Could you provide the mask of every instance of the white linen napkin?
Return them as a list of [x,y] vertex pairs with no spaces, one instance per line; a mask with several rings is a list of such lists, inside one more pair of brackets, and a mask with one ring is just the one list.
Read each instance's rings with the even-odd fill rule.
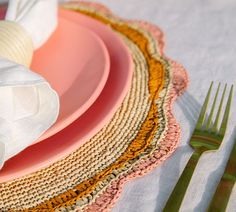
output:
[[59,99],[57,93],[53,90],[45,79],[30,70],[27,66],[29,66],[32,58],[33,50],[41,46],[50,36],[57,26],[57,0],[10,0],[8,6],[7,13],[4,21],[0,21],[0,170],[5,161],[17,154],[30,145],[46,131],[57,119],[59,111]]

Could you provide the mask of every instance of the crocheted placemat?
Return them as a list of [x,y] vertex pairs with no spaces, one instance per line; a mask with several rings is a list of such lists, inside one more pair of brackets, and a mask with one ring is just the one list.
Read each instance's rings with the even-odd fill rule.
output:
[[180,128],[172,113],[172,106],[175,99],[187,87],[188,79],[183,67],[165,56],[163,52],[164,43],[163,34],[158,27],[142,21],[129,21],[121,19],[112,14],[108,9],[99,4],[83,2],[64,3],[64,7],[87,15],[108,25],[121,37],[129,48],[134,62],[134,71],[131,88],[124,101],[108,125],[78,149],[63,159],[42,170],[12,181],[0,184],[0,211],[105,211],[111,208],[119,196],[125,182],[133,178],[144,175],[167,158],[176,148],[180,137]]

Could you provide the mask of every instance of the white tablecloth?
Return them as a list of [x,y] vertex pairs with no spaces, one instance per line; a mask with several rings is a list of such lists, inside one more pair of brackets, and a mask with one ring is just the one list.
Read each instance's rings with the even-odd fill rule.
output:
[[[190,156],[192,151],[188,144],[190,136],[194,128],[198,114],[211,80],[236,85],[236,0],[209,0],[205,1],[187,0],[122,0],[118,1],[110,0],[99,0],[98,2],[104,3],[120,16],[127,18],[147,20],[158,25],[164,31],[166,38],[166,55],[178,61],[185,66],[188,71],[190,79],[190,85],[186,93],[180,98],[177,101],[174,108],[174,113],[182,128],[182,136],[180,145],[176,151],[169,159],[146,176],[127,183],[118,202],[112,212],[159,212],[163,207],[187,161]],[[227,134],[219,151],[212,153],[204,154],[199,163],[196,169],[180,211],[191,212],[189,211],[200,212],[205,211],[223,171],[227,161],[233,142],[236,137],[236,99],[234,94],[232,111]],[[227,211],[234,212],[236,207],[236,186],[232,194]]]
[[[174,113],[182,128],[182,136],[180,146],[172,156],[165,162],[146,176],[127,183],[119,200],[118,204],[114,207],[113,212],[158,212],[162,209],[170,194],[192,151],[188,144],[190,136],[194,128],[199,111],[205,97],[206,92],[212,80],[236,85],[236,1],[232,0],[209,0],[205,1],[187,0],[122,0],[118,1],[110,0],[98,0],[111,8],[118,15],[126,18],[147,20],[158,25],[165,32],[166,47],[165,51],[167,55],[183,64],[188,71],[190,79],[190,84],[186,93],[180,98],[177,101],[174,108]],[[232,111],[228,130],[222,146],[218,152],[213,153],[204,154],[197,166],[189,188],[180,211],[193,211],[198,212],[205,211],[209,201],[225,167],[234,139],[236,139],[236,99],[234,95]],[[236,211],[236,188],[235,186],[227,211],[232,212]]]

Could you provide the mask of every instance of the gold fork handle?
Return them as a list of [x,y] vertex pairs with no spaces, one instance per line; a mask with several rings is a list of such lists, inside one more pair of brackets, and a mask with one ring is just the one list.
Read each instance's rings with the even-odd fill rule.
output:
[[234,186],[236,183],[236,140],[235,140],[233,148],[226,167],[223,175],[215,193],[210,204],[209,209],[208,207],[208,212],[220,211],[224,211],[226,210],[229,199]]
[[[215,194],[208,209],[208,212],[223,211],[221,212],[226,211],[226,210],[231,193],[235,184],[235,177],[233,178],[233,176],[229,176],[226,174],[224,174],[218,186]],[[233,179],[229,179],[229,178],[231,178]]]
[[202,154],[198,152],[194,152],[189,160],[182,173],[180,177],[165,206],[163,210],[163,212],[172,212],[179,211],[181,204],[186,192],[192,176],[199,159],[201,155]]

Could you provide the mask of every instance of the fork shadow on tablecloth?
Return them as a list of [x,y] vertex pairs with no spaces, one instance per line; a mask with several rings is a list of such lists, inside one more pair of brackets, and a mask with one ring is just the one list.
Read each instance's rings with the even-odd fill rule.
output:
[[[184,156],[190,152],[191,147],[187,145],[182,146],[178,147],[174,154],[166,161],[165,161],[160,169],[161,169],[159,181],[159,192],[156,198],[156,203],[155,212],[161,212],[168,198],[178,179],[174,179],[171,183],[167,176],[179,176],[182,169],[180,167],[181,161]],[[189,140],[198,118],[201,108],[201,106],[193,96],[186,91],[175,103],[182,109],[184,115],[187,119],[190,125],[190,132],[188,140]],[[207,204],[213,195],[215,191],[217,185],[220,180],[223,173],[223,169],[213,171],[208,178],[207,183],[207,187],[203,193],[198,205],[194,210],[194,212],[202,212],[206,211]],[[236,137],[236,126],[232,132],[232,134],[228,140],[233,141]],[[226,148],[232,149],[233,142],[227,144]],[[225,161],[220,164],[226,166],[227,161],[223,160]],[[225,155],[226,159],[230,155]]]
[[[190,146],[186,145],[182,146],[180,145],[170,158],[166,161],[165,161],[160,169],[161,169],[159,181],[159,191],[156,199],[156,203],[155,212],[161,212],[163,207],[169,196],[178,179],[176,179],[170,182],[170,181],[167,176],[179,176],[181,170],[180,166],[182,158],[187,155],[190,151],[191,150]],[[201,106],[198,102],[192,95],[187,92],[186,92],[178,99],[177,99],[176,103],[181,109],[184,115],[188,121],[190,126],[191,133],[188,135],[190,136],[195,127],[196,121],[197,123],[198,116],[200,112]]]

